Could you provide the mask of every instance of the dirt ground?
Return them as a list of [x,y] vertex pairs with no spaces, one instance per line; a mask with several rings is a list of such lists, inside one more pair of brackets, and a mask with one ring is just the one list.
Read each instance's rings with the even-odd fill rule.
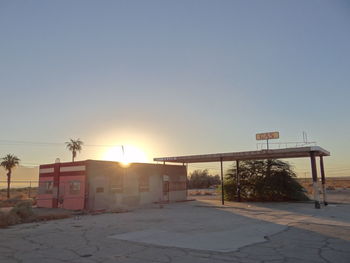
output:
[[327,197],[329,201],[329,202],[334,203],[339,203],[350,204],[350,189],[337,189],[333,190],[328,190],[327,193]]
[[[326,180],[326,184],[327,188],[334,189],[350,189],[350,177],[343,176],[345,177],[327,177]],[[297,178],[298,182],[309,192],[312,192],[313,184],[312,179],[310,178]],[[319,182],[319,187],[321,187],[321,182]]]
[[[348,188],[336,188],[338,189],[331,190],[327,190],[327,199],[329,203],[339,203],[350,204],[350,189]],[[192,190],[188,190],[189,198],[193,198],[197,200],[219,200],[221,197],[221,193],[214,189],[194,189]],[[308,193],[309,199],[313,199],[312,193]],[[320,195],[321,201],[322,199],[322,195]]]

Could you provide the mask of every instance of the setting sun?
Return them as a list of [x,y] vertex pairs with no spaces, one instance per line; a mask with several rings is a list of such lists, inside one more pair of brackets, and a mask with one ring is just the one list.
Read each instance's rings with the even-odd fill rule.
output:
[[134,162],[147,162],[147,157],[145,153],[137,147],[129,145],[125,145],[123,146],[116,146],[109,149],[104,153],[103,158],[104,160],[121,162],[125,164],[128,164]]

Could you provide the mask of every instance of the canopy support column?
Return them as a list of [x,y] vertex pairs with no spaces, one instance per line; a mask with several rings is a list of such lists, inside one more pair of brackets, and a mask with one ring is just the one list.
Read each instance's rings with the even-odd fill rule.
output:
[[220,160],[221,170],[221,193],[222,205],[224,205],[224,185],[223,170],[223,160],[221,156]]
[[321,175],[322,187],[323,197],[324,205],[327,206],[328,204],[326,196],[326,185],[325,172],[324,167],[323,156],[320,156],[320,169]]
[[187,162],[185,168],[186,166],[186,200],[188,198],[188,194],[189,184],[188,169],[188,164]]
[[236,176],[237,190],[237,201],[240,202],[241,202],[241,190],[240,181],[239,166],[239,160],[236,160],[236,174],[237,178]]
[[315,152],[310,152],[311,166],[312,173],[313,185],[313,192],[315,204],[315,208],[318,209],[320,208],[319,196],[319,192],[317,178],[317,172],[316,163]]

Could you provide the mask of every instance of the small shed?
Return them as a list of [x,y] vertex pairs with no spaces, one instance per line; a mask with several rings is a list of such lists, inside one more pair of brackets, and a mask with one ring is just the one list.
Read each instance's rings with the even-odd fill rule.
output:
[[119,208],[127,208],[140,206],[157,202],[166,202],[183,201],[187,199],[187,171],[185,166],[181,165],[171,165],[140,163],[132,163],[126,166],[118,162],[89,160],[76,162],[58,163],[41,165],[39,171],[39,189],[37,199],[37,207],[62,208],[74,210],[111,210]]

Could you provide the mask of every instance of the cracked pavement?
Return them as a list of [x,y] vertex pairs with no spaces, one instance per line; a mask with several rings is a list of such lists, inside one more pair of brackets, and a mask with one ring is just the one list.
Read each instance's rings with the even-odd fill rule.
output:
[[88,263],[103,262],[158,262],[162,263],[189,262],[243,262],[350,262],[350,204],[332,205],[316,210],[311,203],[227,203],[223,208],[216,200],[200,201],[165,205],[163,209],[156,206],[147,208],[138,209],[128,213],[91,215],[52,221],[19,225],[0,230],[0,262],[84,262]]

